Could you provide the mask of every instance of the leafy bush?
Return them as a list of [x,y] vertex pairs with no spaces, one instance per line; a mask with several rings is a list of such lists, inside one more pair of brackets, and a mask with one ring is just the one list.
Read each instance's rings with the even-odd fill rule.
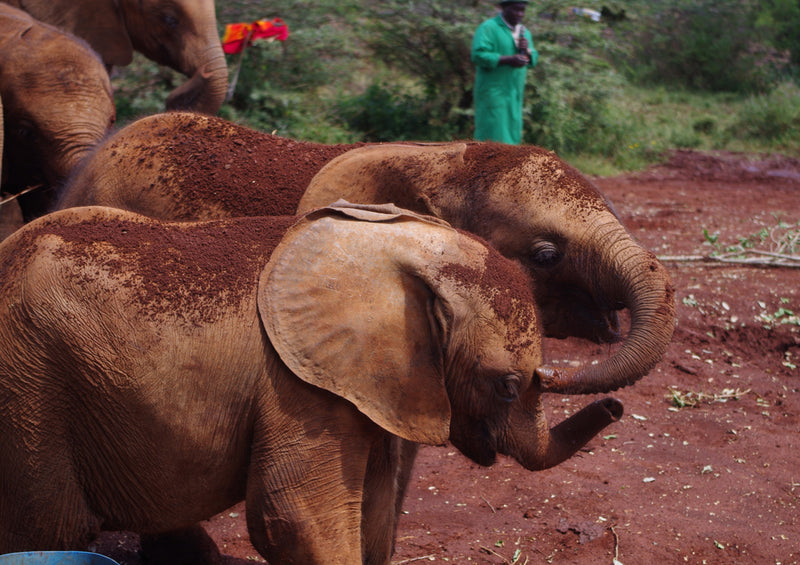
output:
[[761,9],[758,15],[757,26],[773,39],[774,44],[777,48],[789,50],[791,56],[791,62],[796,66],[800,66],[800,4],[795,0],[762,0]]
[[256,42],[240,54],[228,56],[229,72],[237,79],[232,99],[220,111],[220,116],[284,136],[330,143],[341,143],[355,141],[357,136],[344,129],[342,120],[333,114],[333,108],[342,88],[350,88],[353,83],[352,77],[359,72],[363,61],[357,54],[363,51],[357,38],[347,31],[352,27],[351,18],[358,3],[350,1],[309,3],[290,0],[281,3],[265,0],[239,0],[217,5],[221,30],[225,23],[243,22],[281,17],[289,27],[290,34],[286,42]]
[[620,26],[617,38],[621,47],[615,51],[631,77],[640,81],[659,84],[672,84],[700,90],[740,92],[763,91],[776,82],[788,62],[761,36],[757,27],[757,5],[749,0],[669,0],[662,0],[651,4],[637,21]]
[[605,61],[587,51],[575,50],[546,40],[540,41],[533,39],[539,53],[541,63],[530,76],[526,93],[523,141],[542,146],[558,152],[574,153],[588,150],[597,149],[598,136],[605,127],[604,119],[608,99],[622,82]]
[[419,110],[418,101],[411,95],[398,93],[396,89],[381,83],[374,83],[368,87],[364,93],[344,100],[338,105],[338,113],[345,121],[350,129],[361,132],[363,141],[381,141],[417,139],[427,139],[430,134],[427,116]]
[[469,138],[472,134],[472,86],[474,71],[470,58],[472,34],[480,19],[476,17],[477,3],[444,3],[433,0],[423,0],[413,3],[396,0],[365,5],[361,36],[367,52],[374,55],[378,67],[387,70],[381,77],[373,79],[363,92],[345,98],[338,107],[348,124],[362,132],[365,140],[391,139],[443,140],[455,138]]
[[768,94],[750,96],[743,104],[736,121],[729,129],[730,134],[755,139],[782,142],[788,144],[800,142],[800,88],[793,83],[786,82]]
[[626,126],[618,121],[618,116],[611,118],[608,103],[625,82],[604,57],[606,38],[609,29],[605,24],[593,22],[572,12],[571,3],[560,0],[550,0],[535,5],[537,12],[531,19],[531,28],[536,48],[540,54],[540,63],[529,76],[526,94],[523,141],[546,147],[560,153],[572,154],[589,152],[612,155],[628,136]]

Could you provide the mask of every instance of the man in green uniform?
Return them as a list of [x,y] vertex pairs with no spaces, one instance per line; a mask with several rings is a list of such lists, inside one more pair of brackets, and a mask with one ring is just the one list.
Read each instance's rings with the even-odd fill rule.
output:
[[538,60],[538,52],[534,49],[531,34],[521,23],[529,0],[503,0],[498,3],[501,12],[495,17],[485,21],[477,28],[472,43],[471,60],[476,66],[476,75],[474,87],[475,115],[475,139],[517,144],[521,143],[523,97],[527,68],[535,66]]

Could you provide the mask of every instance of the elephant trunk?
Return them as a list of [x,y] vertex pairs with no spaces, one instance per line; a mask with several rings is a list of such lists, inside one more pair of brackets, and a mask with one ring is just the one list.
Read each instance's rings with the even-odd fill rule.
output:
[[[606,285],[615,285],[616,289],[608,294],[619,297],[620,304],[629,309],[631,321],[628,335],[619,350],[606,360],[596,365],[588,365],[578,369],[543,367],[536,370],[542,391],[566,394],[588,394],[609,392],[632,384],[644,376],[660,361],[668,346],[673,334],[675,317],[674,290],[667,271],[653,254],[636,244],[622,227],[597,241],[612,241],[607,247],[610,260],[604,263],[613,265],[604,278]],[[599,287],[603,287],[604,283],[598,282]]]
[[171,111],[188,110],[212,115],[217,113],[221,107],[226,94],[228,81],[228,73],[223,51],[218,44],[208,48],[205,56],[204,63],[199,66],[185,83],[171,92],[166,101],[166,108]]
[[513,410],[509,420],[509,435],[506,448],[500,451],[513,457],[528,470],[542,470],[559,464],[573,455],[604,428],[620,419],[623,413],[623,405],[616,399],[606,398],[593,402],[552,428],[548,429],[540,398],[540,390],[535,389],[527,394],[528,398],[517,408]]

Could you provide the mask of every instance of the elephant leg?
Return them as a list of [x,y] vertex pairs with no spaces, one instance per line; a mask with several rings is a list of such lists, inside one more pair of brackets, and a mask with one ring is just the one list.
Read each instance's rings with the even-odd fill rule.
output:
[[370,451],[365,482],[362,509],[362,525],[363,561],[365,565],[381,564],[389,562],[394,549],[394,541],[397,525],[397,519],[405,489],[403,488],[405,484],[400,475],[404,444],[417,445],[402,440],[395,436],[386,434],[375,443]]
[[[395,504],[395,512],[398,517],[402,511],[402,506],[405,499],[410,481],[411,481],[413,468],[419,449],[419,444],[408,441],[401,441],[400,452],[400,465],[397,475],[397,490]],[[395,531],[397,527],[397,523],[395,523]]]
[[[271,563],[313,565],[362,565],[361,508],[369,454],[372,446],[379,438],[377,427],[351,405],[321,390],[312,391],[304,387],[306,394],[324,397],[325,405],[286,402],[286,408],[297,412],[297,418],[278,418],[272,422],[260,422],[257,416],[247,484],[246,509],[248,529],[252,544]],[[387,559],[380,565],[389,565]]]
[[84,548],[100,533],[103,519],[93,511],[86,498],[80,474],[76,469],[73,455],[64,446],[70,444],[59,435],[46,435],[42,430],[59,430],[59,423],[50,419],[39,419],[23,422],[17,426],[8,426],[13,422],[19,423],[14,414],[26,413],[39,414],[30,407],[56,405],[38,398],[21,400],[21,395],[7,395],[7,390],[0,390],[0,398],[9,399],[0,406],[0,436],[4,445],[0,455],[0,553],[34,550],[62,550]]
[[148,565],[218,565],[222,564],[222,558],[216,544],[202,526],[196,525],[188,528],[171,532],[156,534],[142,534],[141,539],[141,552],[144,562]]

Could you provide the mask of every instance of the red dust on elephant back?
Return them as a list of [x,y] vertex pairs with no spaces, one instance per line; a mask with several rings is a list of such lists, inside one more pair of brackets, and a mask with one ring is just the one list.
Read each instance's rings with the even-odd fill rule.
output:
[[193,219],[198,202],[212,202],[230,215],[238,216],[279,215],[294,215],[298,202],[310,180],[322,166],[335,157],[357,146],[355,145],[330,145],[305,142],[263,133],[244,127],[231,128],[231,123],[211,117],[203,126],[195,117],[188,115],[174,119],[170,126],[155,130],[154,139],[147,141],[154,149],[139,148],[135,150],[160,156],[164,151],[158,147],[163,144],[168,148],[160,173],[168,177],[175,176],[181,178],[180,192],[176,195],[187,219]]
[[[67,258],[78,267],[71,276],[82,277],[76,284],[83,285],[99,274],[82,267],[91,262],[118,280],[121,287],[131,289],[139,304],[139,312],[152,316],[178,310],[193,311],[193,323],[211,323],[223,308],[236,306],[252,289],[257,282],[260,270],[286,231],[297,220],[293,216],[249,219],[245,225],[235,219],[207,222],[198,230],[195,224],[166,224],[156,230],[151,223],[125,220],[89,221],[67,225],[50,224],[45,220],[35,229],[30,230],[23,235],[30,243],[24,252],[29,256],[35,252],[37,239],[46,234],[53,234],[71,245],[61,247],[55,256]],[[166,263],[163,256],[153,254],[152,249],[171,249]],[[231,257],[239,258],[235,266],[231,264]],[[134,279],[129,276],[131,272],[138,274]]]

